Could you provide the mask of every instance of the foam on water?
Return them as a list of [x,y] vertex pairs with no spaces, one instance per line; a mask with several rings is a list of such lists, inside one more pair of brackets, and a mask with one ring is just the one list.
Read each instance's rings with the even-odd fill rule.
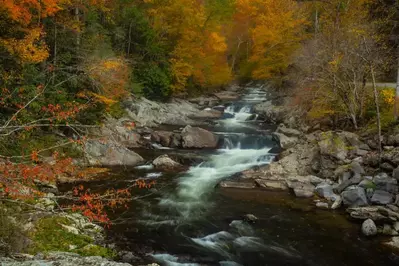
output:
[[151,164],[145,164],[147,165],[142,165],[134,167],[137,169],[150,170],[154,168],[155,167]]
[[179,258],[175,256],[168,254],[150,254],[156,261],[162,263],[162,265],[171,266],[199,266],[199,264],[193,263],[180,263],[178,262]]
[[191,167],[187,173],[179,179],[178,189],[175,194],[164,197],[159,204],[166,207],[175,209],[180,215],[182,220],[196,219],[202,214],[202,210],[206,208],[209,203],[207,200],[207,196],[213,189],[218,182],[227,177],[252,167],[268,164],[272,158],[265,156],[271,148],[266,147],[259,149],[238,149],[240,148],[219,150],[218,154],[211,156],[207,162],[195,167]]

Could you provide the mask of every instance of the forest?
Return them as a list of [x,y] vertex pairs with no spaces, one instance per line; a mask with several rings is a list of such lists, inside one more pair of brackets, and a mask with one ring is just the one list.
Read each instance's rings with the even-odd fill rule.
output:
[[[75,167],[72,160],[82,157],[82,147],[88,138],[87,131],[102,125],[106,119],[124,117],[124,100],[144,97],[152,101],[167,102],[175,98],[184,99],[209,95],[224,90],[234,83],[243,84],[253,81],[267,81],[279,92],[290,95],[290,104],[303,109],[303,119],[323,124],[330,128],[354,131],[369,130],[378,135],[396,125],[399,114],[399,2],[395,0],[0,0],[0,198],[6,202],[24,201],[42,197],[42,193],[35,189],[38,181],[53,181],[60,175],[84,175],[88,173]],[[125,196],[131,197],[127,190],[110,190],[103,196],[86,193],[83,188],[75,188],[75,196],[79,202],[72,207],[96,222],[109,223],[103,210],[126,204]],[[135,185],[145,188],[153,186],[140,181]],[[26,187],[34,188],[28,193],[21,191]],[[136,127],[134,121],[128,127]]]

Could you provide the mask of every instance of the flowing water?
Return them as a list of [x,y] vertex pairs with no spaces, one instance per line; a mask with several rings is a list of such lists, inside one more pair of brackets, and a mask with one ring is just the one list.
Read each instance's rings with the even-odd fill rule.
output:
[[[206,160],[198,165],[192,167],[186,172],[177,176],[170,174],[158,172],[150,165],[138,166],[134,173],[125,172],[107,185],[122,187],[133,180],[133,176],[150,179],[157,179],[156,188],[152,190],[150,195],[145,194],[140,200],[133,202],[127,212],[114,214],[118,222],[107,232],[122,250],[131,250],[147,257],[149,261],[155,261],[162,265],[303,265],[396,265],[399,260],[392,252],[378,244],[376,240],[360,238],[359,225],[352,225],[339,213],[312,209],[309,201],[294,198],[288,194],[271,192],[258,189],[254,190],[225,189],[217,188],[219,182],[247,169],[268,164],[275,156],[270,149],[277,147],[270,134],[259,126],[258,116],[252,113],[253,105],[266,99],[266,93],[260,88],[248,88],[248,92],[241,100],[226,106],[224,118],[217,122],[213,130],[222,140],[221,148],[210,154],[206,154]],[[243,216],[250,213],[258,217],[257,223],[251,224],[244,221]],[[104,182],[98,182],[97,186],[104,186]]]

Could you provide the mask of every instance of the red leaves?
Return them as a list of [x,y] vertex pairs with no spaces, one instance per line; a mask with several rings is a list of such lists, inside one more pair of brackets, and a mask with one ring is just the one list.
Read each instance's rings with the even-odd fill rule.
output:
[[69,102],[62,106],[59,104],[48,104],[47,106],[43,106],[41,109],[42,111],[47,113],[51,115],[50,120],[63,121],[74,118],[81,111],[87,107],[86,105],[79,104],[75,103],[71,103]]
[[72,190],[75,197],[75,199],[78,203],[72,205],[72,210],[81,212],[92,221],[96,221],[108,225],[111,223],[106,211],[107,209],[111,209],[111,210],[122,207],[127,207],[127,203],[131,200],[131,192],[127,189],[121,189],[119,190],[111,189],[102,194],[96,193],[90,193],[90,191],[84,189],[83,185],[80,185]]

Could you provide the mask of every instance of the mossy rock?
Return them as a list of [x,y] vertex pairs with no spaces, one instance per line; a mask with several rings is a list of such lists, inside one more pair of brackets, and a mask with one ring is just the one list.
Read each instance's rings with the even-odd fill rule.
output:
[[53,251],[74,252],[84,256],[100,256],[110,258],[114,257],[115,255],[114,251],[94,244],[94,240],[88,236],[79,234],[75,234],[66,230],[62,225],[72,226],[72,222],[68,218],[59,216],[53,216],[40,219],[35,226],[35,230],[31,233],[30,237],[33,242],[29,249],[29,253],[36,254],[40,252],[44,253]]

